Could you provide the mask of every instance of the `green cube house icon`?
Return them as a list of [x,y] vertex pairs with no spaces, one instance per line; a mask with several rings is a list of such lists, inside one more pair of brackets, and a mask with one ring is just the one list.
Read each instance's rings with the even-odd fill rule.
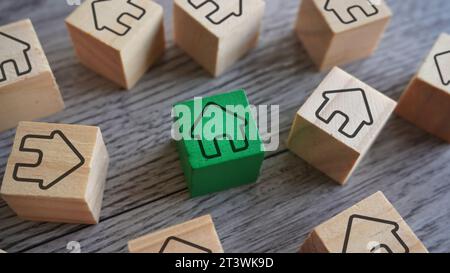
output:
[[[182,137],[177,142],[177,146],[183,171],[192,197],[199,196],[228,189],[257,181],[262,163],[264,159],[264,147],[258,132],[257,126],[249,107],[249,104],[244,89],[232,92],[179,103],[174,106],[174,113],[179,133]],[[184,113],[183,109],[188,109],[190,114]]]

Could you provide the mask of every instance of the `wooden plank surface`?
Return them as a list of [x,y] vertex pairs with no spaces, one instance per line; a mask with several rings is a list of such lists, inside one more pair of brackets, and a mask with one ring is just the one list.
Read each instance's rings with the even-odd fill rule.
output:
[[[44,120],[52,122],[75,123],[101,126],[111,159],[100,225],[91,226],[26,222],[17,218],[4,202],[0,200],[0,248],[10,252],[68,252],[66,246],[69,241],[79,241],[83,252],[127,252],[127,241],[153,231],[209,213],[213,216],[225,252],[295,252],[313,227],[378,190],[382,190],[422,241],[433,252],[450,252],[450,167],[450,146],[396,117],[392,118],[346,186],[342,188],[286,150],[284,145],[294,114],[326,74],[314,71],[312,63],[296,39],[293,28],[299,4],[298,0],[268,0],[259,46],[229,72],[218,78],[212,78],[172,43],[172,0],[158,0],[164,7],[168,49],[163,59],[129,92],[122,91],[114,85],[83,67],[76,60],[63,20],[74,9],[63,0],[8,0],[0,2],[0,25],[28,17],[32,19],[62,92],[67,107],[65,111]],[[205,96],[240,88],[246,88],[252,104],[280,104],[280,149],[267,154],[260,181],[256,184],[196,199],[189,199],[175,148],[170,138],[170,108],[172,104],[198,96]],[[417,0],[401,1],[389,0],[394,16],[380,47],[372,58],[343,67],[347,71],[392,98],[397,100],[441,32],[450,32],[450,2],[446,0]],[[7,158],[11,150],[14,130],[0,133],[0,177],[4,174]]]

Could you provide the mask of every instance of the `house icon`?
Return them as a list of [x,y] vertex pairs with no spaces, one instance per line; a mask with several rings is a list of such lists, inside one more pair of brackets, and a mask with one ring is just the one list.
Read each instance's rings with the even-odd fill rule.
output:
[[[13,179],[18,182],[37,183],[41,190],[48,190],[69,176],[83,166],[86,160],[69,139],[65,136],[63,132],[59,130],[55,130],[48,135],[26,135],[22,138],[21,143],[18,151],[24,153],[37,154],[37,162],[31,163],[27,163],[19,162],[14,165],[13,175]],[[45,150],[42,150],[41,147],[48,147],[49,143],[53,147],[57,147],[57,150],[64,153],[64,161],[60,163],[58,169],[51,172],[48,172],[46,168],[47,163],[53,159],[51,153]],[[26,173],[27,175],[21,177],[20,173]]]
[[450,51],[446,51],[435,55],[434,58],[435,62],[442,84],[446,86],[450,85]]
[[[107,30],[119,36],[125,36],[132,28],[130,22],[130,18],[134,20],[141,20],[146,13],[146,10],[142,7],[134,3],[130,0],[122,0],[118,1],[106,0],[97,0],[91,3],[94,21],[95,28],[99,31]],[[119,8],[113,8],[118,6],[122,6]]]
[[[222,144],[226,140],[228,141],[233,153],[236,153],[247,150],[249,146],[249,142],[246,133],[246,129],[249,121],[246,118],[239,115],[214,102],[209,102],[204,107],[200,116],[195,121],[191,129],[191,139],[197,140],[202,154],[204,158],[209,159],[217,158],[222,156],[222,148],[219,144],[220,140]],[[228,127],[224,126],[225,128],[224,132],[220,131],[216,134],[206,138],[203,136],[203,128],[199,128],[199,126],[203,121],[205,117],[210,116],[211,111],[218,112],[222,112],[224,119],[218,121],[220,122],[232,120],[233,124],[237,124],[237,131],[232,135]],[[202,135],[196,133],[200,131]],[[235,137],[237,133],[239,137]]]
[[399,231],[400,227],[399,224],[393,221],[355,214],[354,214],[349,217],[342,253],[409,253],[409,248],[400,236]]
[[[326,91],[322,93],[323,101],[321,105],[320,105],[315,114],[318,119],[329,125],[336,116],[341,116],[345,119],[338,130],[340,133],[349,138],[355,138],[364,127],[365,126],[371,126],[374,122],[374,121],[367,97],[364,90],[360,88],[355,88],[351,89],[347,89]],[[336,101],[337,99],[341,103],[331,103],[331,101]]]
[[[0,31],[0,52],[3,52],[0,56],[0,83],[7,80],[7,72],[6,65],[9,64],[14,65],[15,73],[18,77],[27,74],[31,72],[32,68],[30,60],[28,54],[31,48],[30,44],[29,44],[10,35]],[[4,56],[4,51],[8,53],[8,56]]]
[[213,253],[210,249],[203,247],[199,245],[180,238],[173,236],[169,236],[164,242],[159,252],[160,253]]
[[339,20],[344,24],[350,24],[355,22],[358,20],[356,16],[356,11],[359,10],[367,17],[370,17],[374,15],[378,14],[379,11],[375,4],[372,3],[371,0],[327,0],[324,8],[326,11],[333,12]]
[[189,4],[195,9],[199,9],[208,4],[211,4],[214,8],[210,13],[205,16],[212,24],[219,25],[227,20],[232,17],[240,17],[243,13],[243,0],[188,0]]

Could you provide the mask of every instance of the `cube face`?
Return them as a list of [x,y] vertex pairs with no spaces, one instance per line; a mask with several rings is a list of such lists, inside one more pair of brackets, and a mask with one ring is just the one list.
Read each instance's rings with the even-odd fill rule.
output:
[[379,1],[379,4],[374,4],[368,0],[306,0],[302,2],[296,26],[298,35],[312,59],[320,70],[324,70],[370,56],[376,48],[383,33],[392,15],[391,11],[384,1]]
[[64,104],[60,92],[42,48],[30,20],[25,20],[0,27],[0,131],[15,127],[19,121],[26,120],[31,120],[44,117],[58,112],[64,108]]
[[427,57],[424,63],[403,94],[396,109],[396,113],[414,124],[430,133],[450,142],[450,124],[448,121],[450,117],[450,35],[442,34]]
[[257,44],[260,26],[265,7],[265,2],[260,0],[174,0],[174,24],[175,42],[197,62],[213,75],[217,76],[223,73],[247,52]]
[[109,158],[99,128],[90,126],[69,125],[28,122],[21,122],[17,130],[12,152],[8,160],[1,190],[1,194],[13,210],[21,217],[33,220],[92,223],[98,221]]
[[327,132],[297,114],[294,121],[288,140],[288,148],[298,156],[340,184],[345,184],[357,165],[362,155],[361,153],[349,147],[338,139],[333,137]]
[[[177,117],[184,116],[183,124],[187,124],[182,129],[183,138],[177,144],[186,178],[192,196],[198,196],[227,189],[237,186],[254,182],[257,180],[264,156],[263,144],[260,138],[256,124],[251,114],[247,98],[243,89],[233,92],[185,102],[175,105],[174,109]],[[185,112],[190,114],[183,114]]]
[[341,33],[379,21],[391,17],[392,13],[384,0],[375,1],[365,0],[312,0],[330,28],[335,33]]
[[301,249],[300,252],[319,252],[342,253],[427,253],[428,251],[396,210],[381,192],[376,193],[327,221],[316,227]]
[[[0,71],[0,87],[6,86],[26,77],[32,77],[49,70],[51,70],[43,54],[43,51],[30,20],[25,20],[0,27],[0,59],[2,65]],[[13,64],[11,65],[6,65],[6,63]]]
[[[396,103],[381,93],[342,70],[338,68],[334,68],[327,76],[309,98],[302,108],[299,110],[298,114],[316,125],[322,130],[329,132],[332,136],[339,139],[351,148],[360,152],[364,152],[370,146],[370,142],[363,141],[375,138],[395,107]],[[344,120],[334,119],[338,116],[342,116]]]
[[155,233],[148,235],[142,237],[129,242],[128,246],[131,253],[223,253],[223,250],[212,220],[211,216],[207,215],[207,216],[200,217],[182,224],[177,225]]
[[396,103],[379,92],[338,68],[334,68],[312,94],[298,112],[291,130],[288,142],[288,148],[314,166],[338,182],[345,183],[362,157],[368,150],[395,108]]
[[450,95],[450,34],[441,34],[420,69],[416,77],[421,80]]
[[165,48],[163,20],[163,10],[161,6],[150,0],[138,0],[134,1],[118,0],[105,1],[93,0],[87,0],[65,20],[78,57],[82,63],[91,69],[123,87],[130,89],[156,60],[161,56]]

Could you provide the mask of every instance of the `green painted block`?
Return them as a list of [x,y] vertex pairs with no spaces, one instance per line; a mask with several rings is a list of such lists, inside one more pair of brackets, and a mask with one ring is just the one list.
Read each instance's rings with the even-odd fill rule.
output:
[[249,104],[244,89],[227,93],[180,103],[174,106],[174,112],[177,131],[182,134],[182,139],[177,141],[177,145],[184,174],[192,197],[204,195],[255,182],[257,181],[264,156],[264,148],[255,122],[249,108]]

